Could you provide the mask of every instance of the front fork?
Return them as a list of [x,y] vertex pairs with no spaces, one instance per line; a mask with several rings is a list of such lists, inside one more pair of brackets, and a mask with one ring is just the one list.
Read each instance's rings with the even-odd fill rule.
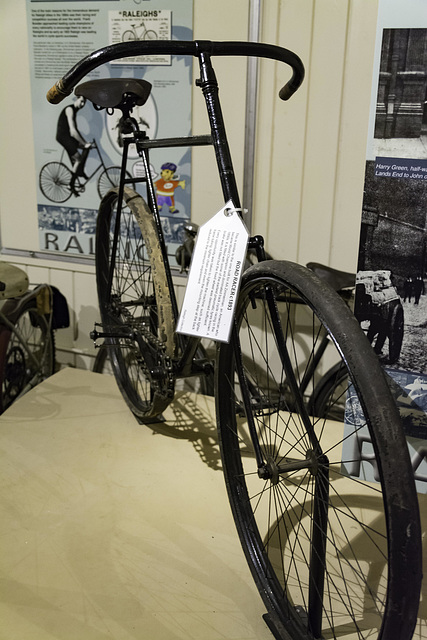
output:
[[[255,416],[253,410],[254,406],[244,367],[238,332],[237,322],[234,325],[232,335],[235,364],[244,406],[260,479],[270,482],[272,489],[290,474],[306,469],[310,472],[313,478],[312,522],[308,608],[307,615],[309,628],[314,638],[321,638],[324,586],[325,578],[329,493],[329,462],[327,457],[322,451],[294,372],[283,332],[274,292],[268,285],[266,291],[267,304],[270,316],[270,329],[274,335],[275,341],[288,384],[295,402],[295,410],[300,418],[289,416],[294,423],[297,419],[309,438],[311,447],[307,452],[305,459],[282,458],[278,460],[265,456],[259,439]],[[262,243],[254,246],[257,251],[257,255],[262,256],[263,250]],[[281,402],[277,401],[277,411],[281,410]],[[289,414],[295,413],[290,409]],[[252,305],[256,305],[255,298]]]
[[258,262],[262,262],[266,260],[266,256],[264,246],[264,238],[259,235],[249,238],[248,249],[255,250]]

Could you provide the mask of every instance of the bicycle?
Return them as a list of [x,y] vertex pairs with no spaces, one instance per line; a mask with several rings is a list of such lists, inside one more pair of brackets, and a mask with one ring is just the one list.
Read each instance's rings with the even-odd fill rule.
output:
[[55,363],[55,343],[53,329],[59,327],[55,320],[56,308],[53,290],[46,284],[39,285],[32,290],[28,290],[28,279],[24,271],[5,262],[0,262],[0,300],[4,301],[0,314],[0,413],[4,412],[11,404],[32,388],[54,373]]
[[59,203],[65,202],[73,195],[77,194],[79,195],[85,191],[86,184],[101,170],[97,183],[97,188],[100,199],[113,187],[118,186],[121,167],[115,166],[106,167],[103,158],[95,139],[91,141],[91,149],[95,150],[99,159],[99,163],[94,170],[88,177],[78,176],[72,186],[73,171],[62,161],[64,152],[62,154],[59,162],[50,162],[46,164],[41,168],[39,176],[39,185],[42,192],[45,197],[52,202]]
[[[264,617],[275,638],[314,639],[336,637],[398,639],[410,639],[416,622],[421,580],[420,523],[413,475],[399,417],[377,358],[352,312],[335,291],[305,267],[286,261],[264,260],[263,238],[254,235],[248,242],[259,261],[243,273],[229,342],[220,342],[214,367],[217,422],[224,474],[233,516],[249,567],[267,611]],[[241,55],[270,58],[291,65],[293,75],[278,95],[288,100],[303,81],[304,69],[299,57],[284,48],[259,43],[158,41],[110,45],[84,58],[49,91],[48,100],[56,104],[75,88],[76,95],[89,96],[97,107],[119,108],[130,125],[125,139],[120,185],[102,198],[96,234],[96,276],[103,330],[92,333],[107,343],[114,373],[126,403],[142,423],[154,422],[173,399],[175,380],[192,376],[212,376],[213,362],[197,357],[200,338],[175,333],[178,311],[148,160],[149,149],[170,146],[213,144],[225,203],[232,202],[231,216],[241,208],[212,63],[214,56]],[[211,130],[209,135],[151,141],[132,119],[131,109],[147,100],[151,87],[142,79],[118,101],[109,89],[111,80],[94,80],[75,86],[88,73],[101,64],[120,57],[149,54],[192,55],[199,61],[200,75],[196,83],[204,95]],[[336,360],[321,358],[322,366],[338,365],[338,371],[346,370],[346,388],[329,400],[330,408],[346,394],[345,425],[317,416],[311,411],[301,387],[305,372],[312,367],[324,334]],[[136,191],[136,181],[125,179],[127,147],[134,143],[145,167],[144,187],[148,202]],[[295,321],[306,328],[303,345]],[[365,432],[369,435],[373,447],[365,451]],[[314,389],[317,370],[310,377]]]
[[[132,24],[131,26],[132,28],[127,30],[123,32],[122,37],[122,41],[125,42],[139,40],[156,40],[158,37],[157,33],[151,29],[147,29],[143,21],[140,25]],[[138,29],[142,28],[142,33],[138,34]]]

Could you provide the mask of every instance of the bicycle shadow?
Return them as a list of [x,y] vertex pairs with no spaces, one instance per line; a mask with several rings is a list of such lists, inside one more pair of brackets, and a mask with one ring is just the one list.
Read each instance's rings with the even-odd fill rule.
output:
[[215,416],[215,402],[213,397],[184,391],[177,391],[173,401],[158,421],[144,426],[151,429],[154,434],[166,436],[171,438],[189,441],[203,462],[210,468],[214,470],[222,470],[221,460]]
[[[353,515],[357,510],[364,514],[376,514],[369,521],[369,531],[380,533],[374,544],[366,544],[366,532],[362,530],[351,538],[351,527],[347,528],[344,536],[341,532],[328,533],[327,554],[332,567],[332,579],[328,583],[333,585],[346,570],[345,566],[352,567],[345,581],[345,588],[341,593],[351,592],[352,596],[349,610],[356,613],[358,629],[363,632],[380,626],[381,616],[375,612],[377,598],[380,603],[385,602],[386,590],[386,541],[383,503],[381,497],[356,495],[350,493],[330,498],[330,506],[340,512],[344,503]],[[309,515],[313,504],[311,500],[301,505],[293,505],[280,520],[274,520],[263,539],[265,545],[268,541],[269,557],[273,565],[283,566],[283,556],[290,557],[294,554],[297,545],[301,561],[304,544],[300,536],[309,535],[310,529],[301,527],[301,521],[310,519]],[[414,640],[426,637],[427,604],[427,584],[424,580],[422,585],[417,626],[413,636]],[[426,542],[427,520],[427,495],[419,495],[422,534],[423,574],[427,572]],[[325,640],[331,637],[346,637],[351,630],[350,626],[344,623],[334,627],[333,631],[323,630]],[[291,602],[297,593],[290,587],[285,588]],[[343,597],[336,593],[337,603]],[[308,540],[304,543],[309,548]],[[362,572],[365,577],[361,580]],[[379,542],[382,536],[383,542]]]

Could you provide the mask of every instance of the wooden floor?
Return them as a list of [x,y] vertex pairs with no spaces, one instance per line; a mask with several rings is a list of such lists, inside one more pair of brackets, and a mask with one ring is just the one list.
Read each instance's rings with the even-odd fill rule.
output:
[[270,640],[272,636],[261,617],[265,610],[252,582],[236,535],[226,495],[210,400],[193,394],[178,398],[167,412],[167,423],[150,427],[139,425],[125,406],[112,377],[66,368],[40,385],[10,408],[0,419],[1,493],[0,502],[1,570],[0,640],[143,640],[224,640]]
[[[250,576],[236,534],[224,486],[214,418],[213,399],[194,394],[179,394],[165,414],[165,422],[149,426],[139,425],[128,410],[112,377],[74,369],[64,369],[27,394],[0,417],[0,640],[272,640],[272,636],[262,618],[264,608]],[[419,625],[413,638],[427,638],[426,622],[427,596],[421,604]]]

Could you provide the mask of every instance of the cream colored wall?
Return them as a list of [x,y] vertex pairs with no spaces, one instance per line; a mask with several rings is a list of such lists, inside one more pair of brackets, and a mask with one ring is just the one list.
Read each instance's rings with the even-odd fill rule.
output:
[[377,0],[270,0],[264,3],[263,39],[289,48],[299,54],[306,66],[306,76],[303,86],[290,102],[284,103],[276,98],[278,88],[286,77],[286,71],[263,61],[260,85],[259,125],[257,141],[259,161],[257,165],[255,200],[255,226],[267,239],[267,246],[274,257],[286,257],[305,263],[310,260],[319,261],[348,271],[355,270],[357,258],[372,72],[377,10]]
[[[322,261],[342,269],[353,270],[356,264],[376,20],[377,0],[262,0],[262,37],[263,41],[285,46],[297,52],[306,64],[307,75],[302,89],[287,104],[278,100],[277,93],[289,76],[285,66],[266,61],[261,64],[254,194],[253,231],[265,235],[267,247],[275,257],[285,257],[303,262],[310,260]],[[36,210],[36,180],[33,156],[32,116],[30,99],[25,0],[0,0],[0,55],[2,60],[0,90],[0,218],[2,247],[31,251],[38,250]],[[89,333],[98,317],[93,266],[34,258],[27,254],[6,258],[26,268],[33,283],[46,281],[59,287],[67,297],[72,313],[72,328],[57,333],[59,361],[81,367],[90,367],[94,354]],[[238,182],[242,184],[243,170],[244,112],[246,64],[244,59],[217,59],[216,68]],[[199,39],[236,40],[247,39],[249,0],[194,0],[194,37]],[[222,205],[220,187],[211,150],[202,148],[193,151],[192,200],[193,219],[200,224]],[[193,133],[207,133],[207,122],[199,92],[195,91],[193,101]]]

